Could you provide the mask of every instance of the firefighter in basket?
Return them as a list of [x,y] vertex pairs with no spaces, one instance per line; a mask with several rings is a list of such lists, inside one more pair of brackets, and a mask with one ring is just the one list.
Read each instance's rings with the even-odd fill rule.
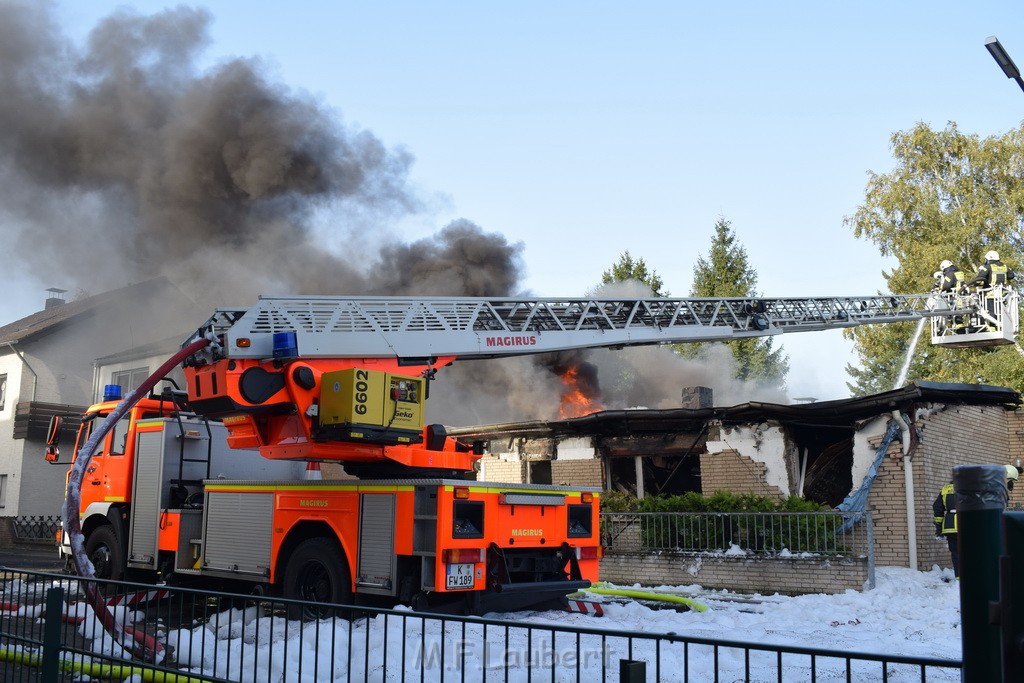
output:
[[[934,272],[935,287],[950,308],[959,308],[966,307],[968,291],[964,283],[965,279],[964,271],[957,266],[951,261],[947,259],[940,262],[939,271]],[[964,316],[959,316],[953,319],[951,327],[955,334],[967,332],[967,321]]]
[[985,326],[989,330],[998,330],[997,317],[997,300],[1001,297],[1003,288],[1009,286],[1015,275],[1000,259],[998,252],[990,249],[985,255],[985,262],[974,277],[964,283],[966,287],[976,286],[981,297],[988,315],[984,320]]

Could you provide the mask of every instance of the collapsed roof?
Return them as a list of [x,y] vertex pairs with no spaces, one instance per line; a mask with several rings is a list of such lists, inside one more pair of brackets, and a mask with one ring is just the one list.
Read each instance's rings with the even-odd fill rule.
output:
[[463,437],[482,436],[495,437],[512,433],[522,436],[552,437],[580,435],[625,436],[672,430],[697,430],[709,420],[718,420],[725,424],[738,424],[773,420],[783,424],[797,424],[810,427],[848,425],[895,410],[907,411],[913,404],[932,403],[1001,406],[1012,410],[1022,403],[1021,394],[1009,388],[976,384],[962,384],[914,381],[901,388],[877,394],[829,401],[787,405],[751,402],[729,407],[619,410],[601,411],[580,417],[549,421],[531,421],[473,426],[447,429],[450,435]]

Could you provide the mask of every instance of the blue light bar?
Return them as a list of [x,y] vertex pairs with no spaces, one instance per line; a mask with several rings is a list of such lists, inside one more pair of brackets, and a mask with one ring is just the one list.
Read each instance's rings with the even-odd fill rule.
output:
[[287,332],[277,332],[273,333],[273,358],[294,358],[298,357],[297,342],[297,334],[293,331]]

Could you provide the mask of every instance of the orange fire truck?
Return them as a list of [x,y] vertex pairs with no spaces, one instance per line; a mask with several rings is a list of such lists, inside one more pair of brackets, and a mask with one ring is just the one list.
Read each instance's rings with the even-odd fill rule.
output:
[[[501,357],[572,349],[719,340],[965,314],[960,308],[937,307],[928,295],[805,299],[556,299],[268,297],[247,308],[219,308],[185,345],[186,390],[169,389],[131,404],[113,393],[86,412],[74,452],[82,463],[80,513],[84,552],[101,578],[220,582],[316,602],[402,602],[418,608],[478,613],[551,603],[599,578],[599,490],[584,487],[480,482],[469,478],[483,445],[459,443],[423,419],[427,386],[436,371],[457,359]],[[304,477],[308,463],[337,462],[358,479],[313,481]],[[116,408],[121,414],[87,460],[81,451],[96,428]],[[61,552],[73,553],[66,533]]]

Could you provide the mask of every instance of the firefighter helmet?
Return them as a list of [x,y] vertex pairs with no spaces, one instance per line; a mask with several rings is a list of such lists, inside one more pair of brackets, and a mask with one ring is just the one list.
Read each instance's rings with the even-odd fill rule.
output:
[[985,255],[985,259],[989,261],[996,261],[1000,259],[998,252],[994,250],[989,250]]
[[1009,480],[1017,480],[1019,476],[1020,472],[1018,468],[1013,465],[1005,465],[1006,475]]
[[953,264],[950,260],[946,259],[948,260],[943,260],[940,264],[940,270],[944,270],[947,268],[951,267]]

